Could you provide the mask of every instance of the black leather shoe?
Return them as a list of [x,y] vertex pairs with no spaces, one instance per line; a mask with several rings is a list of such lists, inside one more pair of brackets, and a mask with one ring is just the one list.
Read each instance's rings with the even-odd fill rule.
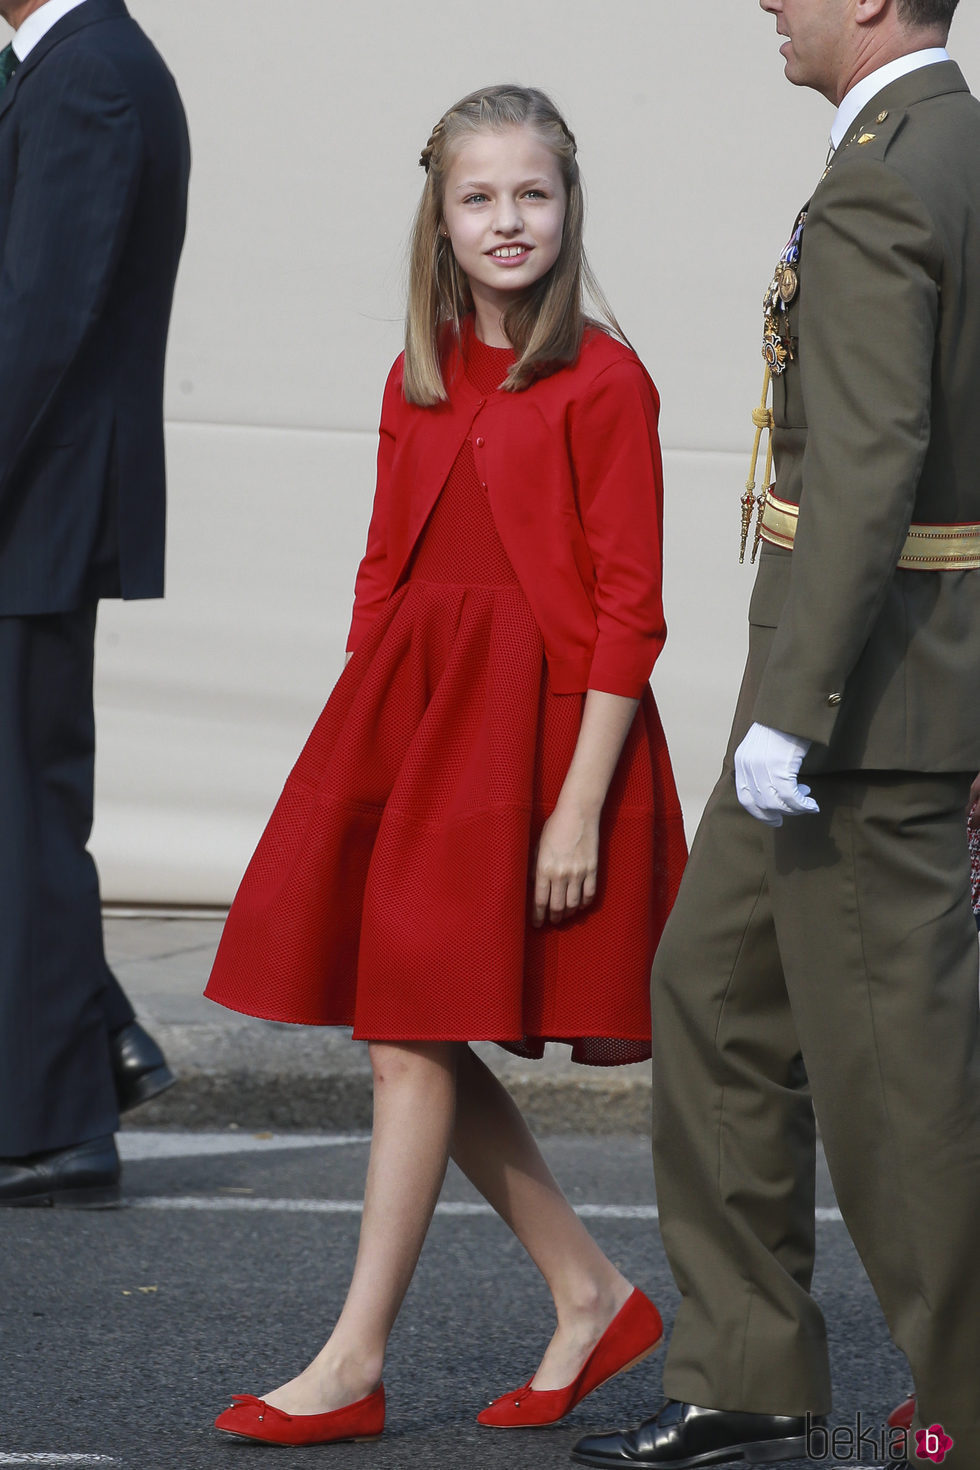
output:
[[133,1022],[110,1035],[110,1051],[119,1111],[126,1112],[147,1101],[173,1085],[176,1079],[167,1065],[161,1049],[154,1040],[137,1022]]
[[64,1149],[46,1152],[18,1159],[0,1159],[0,1206],[95,1208],[111,1207],[119,1201],[120,1162],[112,1134]]
[[[773,1463],[806,1456],[806,1416],[783,1416],[717,1410],[669,1400],[659,1413],[632,1430],[585,1437],[577,1443],[570,1457],[577,1464],[598,1467],[646,1466],[664,1470],[686,1470],[733,1461],[755,1464]],[[810,1416],[809,1424],[818,1428],[826,1422],[820,1416]]]

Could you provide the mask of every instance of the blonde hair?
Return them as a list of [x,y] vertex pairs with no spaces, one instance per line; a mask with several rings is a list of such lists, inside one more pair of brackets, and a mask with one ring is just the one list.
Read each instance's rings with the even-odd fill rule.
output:
[[442,234],[444,189],[455,146],[477,133],[525,126],[533,129],[558,160],[567,196],[561,250],[552,268],[509,306],[503,317],[503,328],[517,356],[502,387],[514,392],[578,359],[587,320],[583,304],[583,288],[590,295],[608,327],[626,340],[587,262],[583,242],[584,204],[574,137],[552,101],[539,90],[511,85],[500,85],[473,92],[450,108],[434,127],[419,160],[427,175],[411,239],[404,379],[404,395],[409,402],[429,407],[448,398],[442,369],[447,329],[460,341],[462,319],[473,306],[468,283],[457,262],[449,239]]

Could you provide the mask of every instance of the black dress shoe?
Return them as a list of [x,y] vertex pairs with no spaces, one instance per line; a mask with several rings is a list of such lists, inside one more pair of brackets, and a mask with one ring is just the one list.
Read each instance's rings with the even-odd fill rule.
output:
[[110,1051],[119,1111],[126,1112],[147,1101],[173,1085],[176,1079],[167,1065],[161,1049],[154,1040],[137,1022],[133,1021],[110,1035]]
[[738,1460],[750,1464],[773,1463],[805,1456],[807,1423],[818,1428],[826,1422],[821,1416],[783,1416],[717,1410],[669,1400],[657,1415],[642,1422],[636,1429],[585,1437],[575,1447],[570,1458],[577,1464],[599,1467],[645,1466],[665,1470],[686,1470]]
[[88,1208],[104,1208],[117,1204],[119,1197],[120,1162],[113,1137],[109,1135],[63,1149],[46,1152],[18,1159],[0,1159],[0,1207],[21,1206]]

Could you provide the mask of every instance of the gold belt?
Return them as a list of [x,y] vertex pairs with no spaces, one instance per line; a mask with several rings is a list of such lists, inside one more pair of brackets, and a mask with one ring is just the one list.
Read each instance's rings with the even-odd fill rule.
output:
[[[941,525],[912,523],[897,566],[902,569],[935,570],[980,569],[980,523]],[[787,549],[793,549],[800,507],[777,498],[770,490],[765,498],[761,516],[761,538],[773,545]]]

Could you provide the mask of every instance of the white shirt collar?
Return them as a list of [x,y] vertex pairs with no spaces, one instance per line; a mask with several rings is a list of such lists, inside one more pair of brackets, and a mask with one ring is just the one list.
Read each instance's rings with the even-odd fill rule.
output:
[[879,68],[858,82],[844,97],[838,109],[831,131],[831,144],[834,149],[838,149],[864,107],[886,86],[904,76],[926,66],[951,60],[945,48],[929,48],[907,54]]
[[19,61],[23,62],[28,54],[57,22],[84,1],[82,0],[46,0],[46,2],[28,16],[13,36],[12,41],[13,50]]

